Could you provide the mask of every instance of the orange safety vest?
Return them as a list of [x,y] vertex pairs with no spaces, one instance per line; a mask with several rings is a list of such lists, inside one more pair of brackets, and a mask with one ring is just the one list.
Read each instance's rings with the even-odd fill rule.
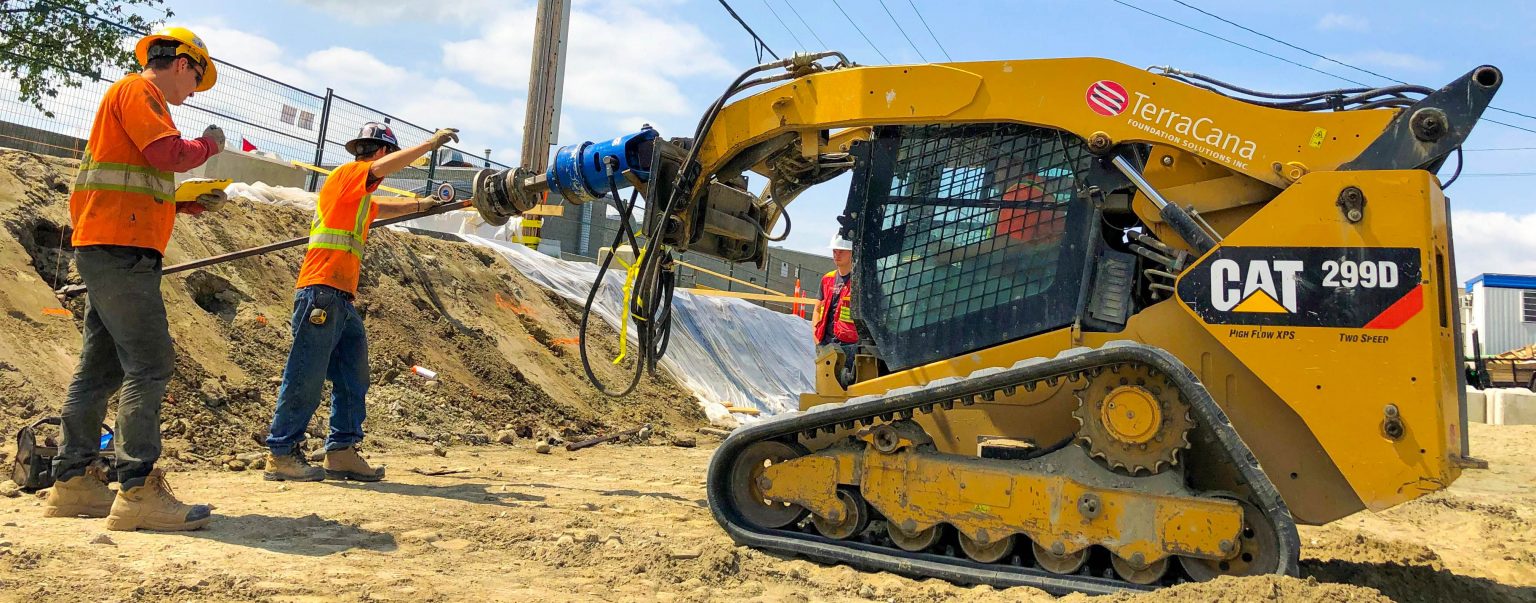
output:
[[379,209],[371,200],[371,193],[377,189],[379,183],[368,184],[371,162],[355,161],[344,164],[331,173],[319,193],[307,251],[296,286],[300,288],[313,285],[325,285],[355,295],[360,275],[362,257],[370,226]]
[[[815,342],[819,345],[823,338],[829,316],[835,313],[836,317],[832,321],[832,334],[835,339],[843,343],[856,343],[858,339],[857,331],[852,319],[851,310],[851,280],[841,289],[834,291],[838,278],[837,270],[833,270],[823,276],[821,284],[821,301],[819,305],[820,315],[815,325]],[[835,312],[831,309],[833,305],[830,300],[836,299]]]
[[[997,236],[1004,236],[1024,242],[1041,240],[1059,236],[1064,230],[1064,212],[1059,209],[1029,208],[1010,207],[1006,204],[999,210],[997,226]],[[1038,178],[1025,175],[1026,182],[1016,184],[1003,194],[1002,200],[1008,202],[1042,202],[1050,199]]]
[[94,245],[115,245],[151,249],[163,254],[170,239],[175,220],[175,181],[172,173],[154,168],[144,156],[143,149],[161,138],[181,135],[170,115],[167,104],[159,88],[138,74],[129,74],[108,88],[98,108],[69,202],[73,230],[72,243],[75,247]]

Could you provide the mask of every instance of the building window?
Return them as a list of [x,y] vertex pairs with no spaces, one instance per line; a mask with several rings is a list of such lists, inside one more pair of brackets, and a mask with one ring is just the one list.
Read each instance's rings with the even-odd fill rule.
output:
[[1526,323],[1536,323],[1536,291],[1530,290],[1522,291],[1522,321]]
[[308,111],[303,111],[298,114],[297,126],[308,131],[313,128],[315,114]]
[[288,124],[294,124],[296,120],[296,116],[298,111],[296,107],[284,104],[281,109],[280,122]]

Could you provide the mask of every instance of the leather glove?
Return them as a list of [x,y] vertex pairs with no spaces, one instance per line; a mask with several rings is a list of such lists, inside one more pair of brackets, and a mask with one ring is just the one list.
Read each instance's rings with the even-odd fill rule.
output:
[[202,137],[211,140],[216,146],[221,152],[224,148],[226,140],[224,132],[217,125],[209,125],[203,133]]
[[436,131],[429,140],[434,150],[439,148],[451,142],[458,142],[459,138],[457,134],[458,130],[454,128],[444,128]]
[[228,201],[227,194],[221,189],[200,195],[196,198],[195,203],[200,204],[205,210],[218,212]]

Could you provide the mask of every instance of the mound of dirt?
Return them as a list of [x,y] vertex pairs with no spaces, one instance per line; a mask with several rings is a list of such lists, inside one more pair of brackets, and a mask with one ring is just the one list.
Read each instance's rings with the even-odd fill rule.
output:
[[[495,254],[464,244],[382,228],[371,233],[357,305],[367,325],[372,373],[367,430],[375,447],[405,438],[483,443],[504,429],[526,438],[548,433],[567,438],[650,422],[658,437],[707,424],[695,400],[668,378],[646,379],[636,393],[622,400],[604,397],[586,384],[574,345],[578,310],[532,283]],[[302,247],[168,276],[162,285],[177,353],[176,370],[161,417],[169,458],[193,462],[228,462],[235,453],[258,450],[273,409],[279,378],[291,341],[289,322],[294,282],[304,251]],[[80,280],[73,266],[67,200],[75,162],[0,149],[0,220],[6,235],[0,241],[0,375],[0,433],[8,434],[36,416],[57,413],[78,355],[84,297],[60,301],[52,290]],[[290,207],[239,202],[216,214],[180,218],[165,261],[168,265],[305,235],[311,215]],[[596,356],[615,356],[615,333],[596,320]],[[598,361],[599,377],[617,381],[623,369]],[[323,407],[310,427],[311,436],[324,436],[326,411]],[[415,364],[439,373],[431,382],[410,371]]]

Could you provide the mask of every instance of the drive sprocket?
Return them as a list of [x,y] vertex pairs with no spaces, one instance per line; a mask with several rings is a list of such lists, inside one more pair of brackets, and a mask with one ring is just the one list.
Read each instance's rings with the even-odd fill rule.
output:
[[1110,367],[1091,380],[1086,388],[1076,391],[1080,406],[1072,412],[1080,425],[1076,441],[1089,451],[1090,456],[1112,470],[1133,476],[1156,474],[1179,464],[1180,451],[1190,447],[1189,434],[1195,425],[1190,406],[1166,376],[1143,365],[1123,364]]

